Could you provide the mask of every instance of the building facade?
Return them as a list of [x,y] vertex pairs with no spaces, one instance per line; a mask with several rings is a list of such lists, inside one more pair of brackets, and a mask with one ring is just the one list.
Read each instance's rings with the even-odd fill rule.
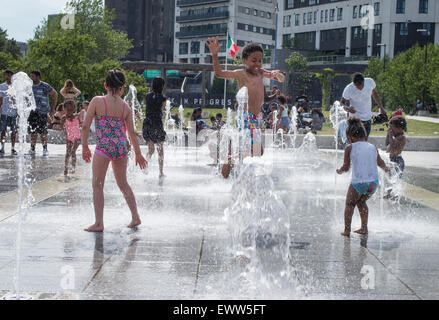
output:
[[439,44],[439,1],[434,0],[279,0],[278,48],[289,47],[312,52],[313,51],[329,54],[349,56],[382,57],[386,54],[392,57],[418,43],[422,45],[428,42]]
[[132,40],[134,48],[130,52],[126,59],[134,61],[172,62],[173,60],[175,0],[106,0],[105,4],[108,9],[115,10],[116,18],[113,25],[116,30],[123,31],[128,34],[128,38]]
[[211,56],[209,50],[205,43],[208,38],[219,36],[222,47],[220,54],[220,62],[224,63],[226,58],[227,32],[241,50],[249,42],[258,42],[266,49],[273,49],[275,41],[275,12],[276,0],[176,0],[175,21],[174,62],[189,63],[211,63]]

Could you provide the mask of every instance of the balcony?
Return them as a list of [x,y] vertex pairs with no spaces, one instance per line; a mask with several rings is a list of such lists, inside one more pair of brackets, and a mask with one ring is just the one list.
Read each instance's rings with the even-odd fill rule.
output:
[[333,64],[351,64],[360,63],[360,64],[368,61],[368,57],[366,56],[351,56],[349,57],[337,55],[332,55],[330,56],[321,56],[309,57],[307,58],[309,65]]
[[211,28],[207,26],[199,26],[185,29],[180,31],[176,33],[176,38],[181,39],[188,38],[201,37],[205,37],[222,36],[227,34],[227,25],[219,27]]
[[228,2],[231,0],[177,0],[177,6],[180,7],[188,7],[193,6],[210,4],[215,3],[219,3]]
[[227,10],[215,12],[210,12],[206,9],[205,12],[196,14],[185,15],[181,15],[176,18],[176,22],[180,23],[185,22],[189,22],[204,21],[222,19],[228,19],[229,17],[229,11]]

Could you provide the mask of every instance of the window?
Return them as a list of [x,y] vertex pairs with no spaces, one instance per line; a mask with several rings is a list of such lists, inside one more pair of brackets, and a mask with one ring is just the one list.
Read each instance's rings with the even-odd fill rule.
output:
[[361,4],[359,7],[358,17],[361,18],[362,18],[363,11],[363,7]]
[[403,36],[407,36],[408,34],[408,23],[400,23],[400,35]]
[[249,31],[249,25],[246,24],[244,28],[245,31]]
[[257,32],[257,27],[255,26],[253,26],[253,32]]
[[422,25],[422,29],[428,30],[427,31],[427,36],[430,36],[431,34],[431,24],[429,23],[423,23]]
[[312,24],[312,12],[309,12],[307,15],[307,24]]
[[419,13],[422,14],[427,14],[428,12],[428,0],[419,0]]
[[269,19],[271,19],[271,13],[269,12],[266,13],[266,18]]
[[397,14],[405,14],[405,0],[397,0],[397,4],[396,11]]
[[295,16],[295,26],[299,26],[300,24],[300,16],[301,15],[297,14]]
[[309,0],[309,5],[314,5],[316,2],[316,0]]
[[340,21],[342,20],[343,14],[343,8],[338,8],[337,11],[337,20]]
[[200,53],[200,42],[198,41],[192,41],[191,44],[191,54],[196,54]]
[[188,43],[180,43],[179,46],[179,54],[184,55],[182,54],[187,54],[188,52]]
[[254,16],[258,16],[258,10],[256,9],[254,9]]
[[319,11],[315,11],[314,14],[314,24],[318,23],[317,22],[317,12]]
[[286,9],[290,9],[294,8],[294,0],[286,0],[286,4],[285,2],[286,6],[285,4]]
[[260,15],[263,19],[265,17],[265,13],[266,12],[262,11],[261,10]]
[[250,8],[245,8],[245,13],[249,15],[250,15]]
[[303,25],[306,25],[306,13],[303,13]]
[[330,9],[330,14],[329,19],[330,21],[334,21],[335,15],[335,9]]
[[291,15],[286,15],[288,16],[284,16],[283,23],[283,27],[290,27],[291,25]]
[[354,19],[357,18],[358,14],[358,8],[359,7],[355,6],[353,8],[353,17]]
[[328,22],[328,11],[326,8],[325,13],[325,22]]
[[380,10],[380,4],[379,2],[375,2],[374,5],[374,14],[375,16],[379,16]]
[[323,23],[324,21],[324,12],[325,11],[321,10],[320,17],[320,22]]

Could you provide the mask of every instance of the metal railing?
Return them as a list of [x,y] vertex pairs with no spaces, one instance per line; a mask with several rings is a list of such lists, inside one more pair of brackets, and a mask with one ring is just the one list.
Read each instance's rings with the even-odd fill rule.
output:
[[176,22],[185,22],[202,21],[220,19],[225,19],[229,18],[229,11],[221,12],[212,12],[200,14],[182,15],[181,15],[176,18]]
[[227,27],[223,27],[219,28],[207,28],[182,31],[180,31],[176,33],[176,38],[189,38],[201,36],[205,37],[208,36],[212,37],[213,36],[217,36],[226,35],[227,33]]
[[178,0],[177,2],[177,6],[182,7],[199,5],[203,5],[213,3],[229,2],[231,0]]
[[352,56],[348,57],[340,55],[333,55],[331,56],[325,56],[307,57],[308,63],[313,65],[318,64],[344,64],[353,62],[357,62],[368,61],[368,57],[366,56]]

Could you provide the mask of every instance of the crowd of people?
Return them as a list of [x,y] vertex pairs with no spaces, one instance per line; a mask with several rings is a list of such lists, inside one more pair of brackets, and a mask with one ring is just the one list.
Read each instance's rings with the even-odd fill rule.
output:
[[[113,69],[108,72],[104,86],[107,93],[84,102],[79,111],[75,100],[82,94],[70,79],[59,92],[65,101],[57,107],[58,93],[51,85],[42,81],[40,71],[31,71],[36,108],[28,117],[28,131],[31,137],[30,155],[35,155],[38,134],[41,140],[44,156],[48,155],[47,129],[64,130],[66,142],[65,175],[68,175],[71,160],[71,173],[75,173],[77,148],[82,144],[82,159],[88,163],[92,162],[93,177],[92,182],[95,213],[95,224],[84,230],[92,232],[102,232],[104,228],[104,183],[108,168],[111,162],[117,184],[125,198],[131,212],[132,218],[129,228],[137,227],[141,222],[134,194],[127,180],[127,155],[131,149],[134,153],[136,163],[143,171],[157,148],[158,152],[160,179],[164,179],[164,144],[166,137],[162,119],[167,99],[164,95],[165,81],[161,78],[154,78],[151,92],[146,95],[146,112],[141,135],[136,132],[132,115],[134,111],[122,98],[126,85],[126,77],[120,69]],[[352,169],[352,178],[346,198],[344,236],[350,236],[352,217],[355,207],[359,208],[362,225],[356,233],[367,234],[368,210],[367,202],[378,188],[378,167],[386,171],[390,171],[380,156],[377,148],[367,141],[371,131],[372,97],[376,100],[382,114],[387,114],[378,95],[374,80],[355,73],[352,82],[344,90],[341,104],[348,113],[346,135],[350,144],[345,148],[344,164],[336,173],[341,174]],[[211,52],[215,74],[218,78],[237,79],[239,87],[248,87],[248,104],[243,115],[244,131],[251,140],[250,150],[244,150],[244,157],[262,157],[264,153],[260,131],[266,128],[277,128],[289,133],[292,125],[290,116],[292,98],[281,94],[277,86],[268,94],[264,88],[264,78],[281,82],[285,81],[285,76],[278,70],[269,71],[262,68],[263,47],[256,43],[250,43],[242,50],[242,59],[245,69],[233,70],[222,70],[219,63],[218,54],[222,46],[216,38],[209,38],[206,44]],[[391,161],[400,169],[398,174],[402,174],[405,164],[401,154],[407,142],[404,134],[407,124],[402,114],[398,113],[391,118],[386,142]],[[5,74],[6,82],[0,86],[1,130],[2,145],[0,152],[4,154],[4,139],[7,128],[11,129],[12,154],[16,156],[15,145],[17,126],[17,112],[11,107],[7,92],[12,80],[13,72],[8,70]],[[196,132],[206,129],[220,130],[225,124],[220,113],[211,118],[211,127],[202,118],[202,108],[196,108],[190,119],[196,123]],[[226,163],[222,164],[221,171],[224,178],[228,178],[237,160],[237,155],[232,154],[231,140]],[[298,114],[310,113],[311,108],[302,90],[295,99]],[[96,148],[93,156],[88,144],[90,131],[96,134]],[[142,156],[138,138],[147,141],[148,149],[146,157]]]

